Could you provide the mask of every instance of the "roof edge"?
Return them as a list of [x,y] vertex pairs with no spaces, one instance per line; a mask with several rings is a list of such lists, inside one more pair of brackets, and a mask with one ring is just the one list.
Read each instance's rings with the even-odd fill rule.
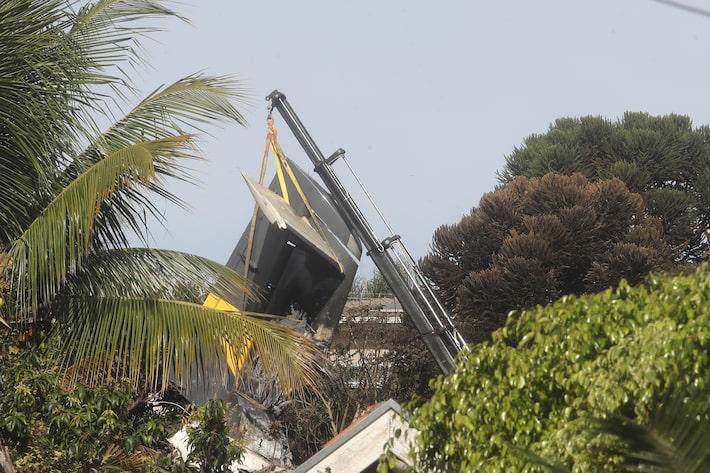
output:
[[326,458],[341,446],[389,411],[392,410],[397,414],[401,416],[402,412],[401,406],[391,398],[381,404],[362,420],[351,428],[344,432],[342,436],[338,438],[332,443],[317,452],[307,460],[296,468],[292,473],[304,473]]

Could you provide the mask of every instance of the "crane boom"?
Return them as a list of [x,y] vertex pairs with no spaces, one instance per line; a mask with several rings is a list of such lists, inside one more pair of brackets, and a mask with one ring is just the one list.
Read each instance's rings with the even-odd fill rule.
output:
[[380,241],[366,218],[346,189],[333,168],[333,164],[346,153],[341,148],[326,159],[294,111],[284,94],[276,90],[266,97],[271,103],[271,107],[278,111],[314,165],[314,171],[318,174],[337,205],[337,210],[363,245],[416,328],[442,371],[446,374],[454,368],[454,357],[466,345],[464,340],[416,263],[398,235],[392,235]]

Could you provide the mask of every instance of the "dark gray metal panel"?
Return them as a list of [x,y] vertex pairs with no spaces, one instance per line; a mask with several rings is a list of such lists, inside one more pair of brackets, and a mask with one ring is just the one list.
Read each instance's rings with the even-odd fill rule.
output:
[[[325,231],[325,238],[344,269],[342,273],[296,235],[270,224],[260,210],[257,214],[248,278],[258,284],[262,289],[266,298],[259,301],[245,301],[242,294],[234,294],[226,301],[239,309],[278,315],[291,315],[290,310],[295,301],[306,302],[306,322],[314,332],[313,336],[316,342],[322,345],[329,345],[340,318],[357,270],[362,250],[360,243],[352,234],[346,223],[337,211],[330,195],[302,169],[289,160],[291,168]],[[206,386],[194,379],[186,389],[188,397],[198,405],[215,396],[224,400],[234,385],[234,380],[230,373],[224,373],[224,382]],[[249,220],[227,263],[228,267],[243,275],[250,224]],[[291,206],[296,214],[311,219],[308,211],[290,180],[286,178]],[[278,180],[275,176],[268,187],[277,194],[281,193]]]
[[[316,214],[342,245],[347,246],[352,237],[352,230],[342,216],[337,204],[337,200],[306,172],[291,160],[287,160],[303,191]],[[292,182],[287,177],[286,181],[289,194],[291,198],[291,205],[298,214],[307,215],[308,213]],[[280,194],[280,189],[277,178],[270,185],[270,190]],[[356,251],[354,255],[357,260],[361,257],[362,245],[356,240]]]
[[[362,250],[360,243],[354,236],[336,208],[330,195],[301,168],[289,160],[290,166],[302,190],[319,220],[330,248],[342,266],[343,270],[336,285],[333,280],[336,276],[329,273],[322,267],[317,256],[310,254],[308,242],[299,240],[298,236],[284,231],[269,223],[260,210],[257,216],[248,278],[256,283],[264,290],[267,300],[245,303],[242,295],[234,295],[228,302],[238,308],[252,311],[286,315],[290,306],[294,301],[290,300],[287,286],[294,290],[308,291],[308,279],[322,278],[311,286],[315,298],[320,299],[312,304],[319,309],[306,314],[308,322],[315,332],[315,339],[320,343],[329,344],[343,309],[357,269]],[[243,275],[249,231],[248,224],[226,265]],[[290,204],[296,214],[310,219],[308,210],[288,176],[286,182]],[[274,193],[281,194],[278,178],[274,177],[269,186]],[[278,300],[274,299],[274,295],[280,296]],[[301,299],[307,296],[301,294]]]
[[271,224],[294,235],[309,244],[311,248],[320,254],[326,262],[341,271],[340,264],[330,245],[324,238],[320,232],[321,226],[312,226],[306,218],[296,214],[291,206],[279,195],[265,188],[243,172],[244,178],[260,210]]

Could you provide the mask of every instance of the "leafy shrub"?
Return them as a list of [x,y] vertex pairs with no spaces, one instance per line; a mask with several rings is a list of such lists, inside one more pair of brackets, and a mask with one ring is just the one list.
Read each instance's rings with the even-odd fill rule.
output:
[[[594,454],[613,440],[601,435],[595,435],[588,427],[589,419],[605,414],[623,416],[643,424],[647,422],[655,404],[671,388],[679,395],[694,398],[698,396],[710,397],[710,269],[704,264],[694,274],[683,276],[650,275],[645,285],[631,287],[624,281],[615,289],[584,297],[566,296],[553,304],[524,312],[519,318],[510,316],[505,327],[495,332],[492,341],[480,344],[461,354],[457,369],[449,375],[432,381],[434,397],[411,413],[411,425],[417,429],[418,464],[423,470],[496,472],[543,471],[541,466],[527,464],[509,445],[527,449],[572,466],[577,471],[615,471],[615,458]],[[710,403],[705,402],[703,416],[710,416]]]
[[45,334],[39,333],[0,338],[0,444],[10,448],[17,473],[43,472],[52,473],[99,471],[116,471],[178,473],[196,472],[211,473],[226,472],[233,461],[241,459],[243,451],[237,442],[228,440],[224,401],[210,401],[188,419],[196,425],[187,428],[191,451],[186,462],[182,461],[167,441],[168,436],[178,429],[181,418],[161,404],[161,412],[156,412],[145,396],[135,392],[128,382],[114,382],[96,387],[63,383],[57,365],[49,362],[52,350],[44,344],[36,345],[37,340],[45,340]]
[[191,450],[188,456],[188,462],[198,465],[199,473],[215,473],[228,472],[231,464],[242,459],[244,451],[237,441],[230,441],[225,418],[226,407],[223,400],[210,400],[201,408],[197,412],[195,417],[198,422],[195,426],[188,428],[188,437]]
[[34,345],[35,338],[43,338],[40,332],[33,336],[3,337],[0,342],[0,437],[4,445],[12,448],[17,472],[75,472],[114,467],[120,470],[148,471],[150,457],[169,457],[170,449],[165,440],[179,420],[177,416],[158,415],[145,405],[127,383],[115,382],[97,387],[91,387],[80,384],[71,387],[62,383],[59,371],[46,353],[47,347]]

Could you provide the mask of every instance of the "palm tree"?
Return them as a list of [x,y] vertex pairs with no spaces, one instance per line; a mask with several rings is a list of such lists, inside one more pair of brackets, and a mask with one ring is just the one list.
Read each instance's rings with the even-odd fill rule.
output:
[[[690,396],[679,388],[675,390],[671,388],[659,395],[650,406],[650,413],[646,421],[642,422],[613,413],[608,413],[602,418],[582,419],[585,423],[581,433],[593,438],[601,438],[605,440],[590,453],[615,467],[615,471],[654,473],[698,473],[710,471],[710,413],[708,409],[708,391],[702,389]],[[508,444],[512,451],[533,464],[539,465],[554,473],[570,473],[573,471],[562,463],[550,461],[528,450]]]
[[[222,265],[198,256],[148,247],[147,218],[163,219],[154,198],[184,204],[165,187],[168,179],[192,180],[185,163],[200,158],[194,146],[200,127],[218,121],[245,124],[234,104],[245,101],[239,83],[231,78],[194,74],[157,89],[102,132],[97,124],[115,115],[114,100],[127,101],[134,91],[128,71],[141,61],[138,39],[156,29],[142,25],[140,20],[179,16],[160,0],[97,0],[80,7],[72,0],[4,0],[0,7],[0,277],[8,281],[16,304],[6,323],[25,323],[55,319],[62,343],[62,362],[85,380],[99,383],[104,375],[121,376],[152,389],[164,389],[170,380],[182,382],[196,375],[203,377],[216,367],[225,367],[233,347],[245,346],[249,340],[267,372],[277,377],[286,392],[310,383],[315,373],[316,350],[295,332],[254,314],[217,310],[174,298],[186,281],[223,298],[240,290],[255,298],[256,292],[242,276]],[[146,247],[130,248],[130,238],[137,238]]]

